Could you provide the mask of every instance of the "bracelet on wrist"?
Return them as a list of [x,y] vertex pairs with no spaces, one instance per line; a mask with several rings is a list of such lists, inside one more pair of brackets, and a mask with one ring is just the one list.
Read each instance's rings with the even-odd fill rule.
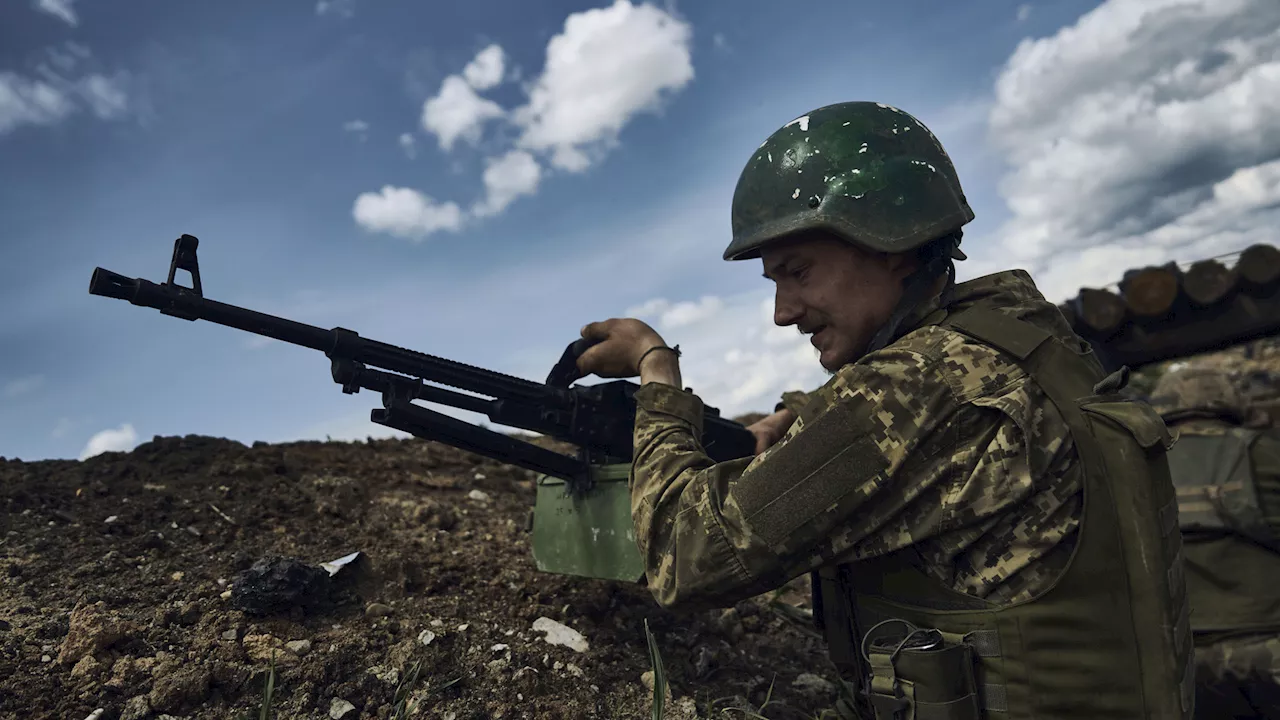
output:
[[639,372],[645,359],[646,359],[648,355],[656,350],[666,350],[674,353],[677,359],[682,355],[678,344],[673,347],[668,347],[664,345],[660,345],[649,348],[646,352],[642,354],[638,361],[636,366],[637,372]]

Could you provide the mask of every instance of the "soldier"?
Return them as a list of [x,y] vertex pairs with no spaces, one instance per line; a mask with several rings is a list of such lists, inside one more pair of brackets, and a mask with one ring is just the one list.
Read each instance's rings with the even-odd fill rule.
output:
[[1236,387],[1226,373],[1206,368],[1188,368],[1164,374],[1153,391],[1153,403],[1179,437],[1169,453],[1169,464],[1178,497],[1195,652],[1198,716],[1205,718],[1280,718],[1280,433],[1243,427],[1249,414]]
[[639,319],[615,319],[587,324],[581,335],[598,342],[579,358],[579,371],[606,377],[639,376],[631,484],[633,521],[651,592],[665,607],[724,607],[811,573],[817,620],[846,692],[837,707],[843,717],[941,719],[1190,718],[1190,643],[1173,492],[1164,455],[1168,435],[1153,409],[1119,396],[1126,374],[1105,376],[1090,351],[1022,270],[1003,272],[961,284],[953,280],[962,229],[973,217],[948,156],[927,127],[905,112],[878,103],[852,102],[823,107],[784,125],[756,150],[736,183],[727,260],[759,259],[776,290],[774,322],[808,334],[831,378],[823,387],[754,425],[761,453],[716,465],[699,446],[702,400],[682,388],[677,351]]

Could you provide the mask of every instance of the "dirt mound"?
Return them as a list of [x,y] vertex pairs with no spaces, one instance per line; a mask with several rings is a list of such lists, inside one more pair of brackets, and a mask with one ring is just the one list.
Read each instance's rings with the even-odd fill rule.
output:
[[[652,700],[641,676],[649,669],[644,621],[657,638],[675,700],[668,702],[668,717],[741,717],[764,702],[773,684],[765,718],[809,718],[832,703],[831,674],[820,639],[795,617],[805,595],[802,581],[786,593],[793,605],[759,597],[726,611],[672,613],[659,608],[643,587],[538,573],[531,558],[526,523],[535,496],[531,474],[435,443],[413,440],[244,446],[221,438],[157,438],[126,454],[108,453],[85,461],[0,462],[0,718],[98,720],[257,718],[268,668],[275,662],[273,718],[394,718],[396,700],[408,696],[421,718],[649,718]],[[298,594],[281,607],[244,601],[232,592],[242,584],[266,592],[279,584]],[[586,648],[549,644],[557,622],[581,633]],[[361,555],[332,576],[314,566],[356,552]]]

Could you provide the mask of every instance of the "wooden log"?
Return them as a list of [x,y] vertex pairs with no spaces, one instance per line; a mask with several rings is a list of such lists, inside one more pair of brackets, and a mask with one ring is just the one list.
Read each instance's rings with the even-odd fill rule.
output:
[[1129,311],[1138,316],[1150,318],[1167,316],[1178,297],[1181,280],[1181,273],[1173,263],[1160,267],[1149,267],[1127,273],[1124,280],[1120,283],[1122,296]]
[[1183,290],[1194,305],[1201,307],[1212,305],[1221,301],[1235,288],[1237,277],[1234,268],[1230,269],[1217,260],[1205,260],[1194,263],[1183,276]]
[[1101,337],[1109,336],[1123,324],[1127,316],[1128,309],[1124,300],[1113,292],[1088,288],[1083,288],[1075,300],[1076,312],[1083,324],[1082,330],[1087,330],[1089,334]]
[[1235,268],[1241,278],[1245,284],[1254,288],[1264,288],[1273,284],[1280,280],[1280,249],[1270,245],[1257,244],[1249,247],[1240,255]]

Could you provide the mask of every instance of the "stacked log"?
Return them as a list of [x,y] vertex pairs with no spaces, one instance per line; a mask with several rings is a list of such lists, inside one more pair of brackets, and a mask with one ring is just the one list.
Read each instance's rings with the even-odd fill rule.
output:
[[1217,349],[1259,337],[1280,334],[1280,249],[1271,245],[1253,245],[1241,253],[1232,264],[1215,259],[1196,261],[1184,270],[1172,263],[1129,270],[1114,289],[1082,288],[1078,295],[1059,307],[1066,319],[1113,367],[1127,363],[1130,367]]

